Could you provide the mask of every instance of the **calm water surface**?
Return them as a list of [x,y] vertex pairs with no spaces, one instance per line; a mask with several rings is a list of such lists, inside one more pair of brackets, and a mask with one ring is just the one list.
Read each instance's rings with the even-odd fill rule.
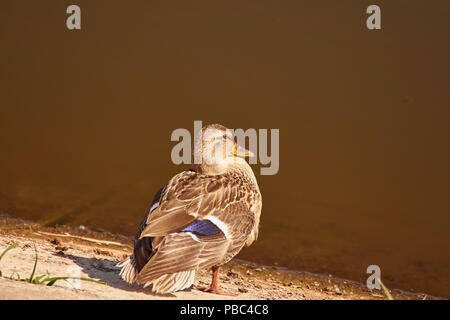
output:
[[450,107],[449,84],[450,71],[448,31],[449,1],[398,1],[382,4],[382,31],[368,31],[365,27],[365,8],[370,4],[363,1],[138,1],[78,1],[82,11],[82,30],[74,32],[65,29],[66,4],[60,1],[5,1],[0,5],[0,210],[11,215],[52,224],[81,224],[133,236],[139,223],[148,210],[155,191],[186,166],[176,166],[170,162],[170,133],[177,128],[193,129],[193,120],[222,124],[231,128],[280,128],[280,172],[274,176],[257,176],[263,196],[263,208],[260,238],[253,246],[242,251],[238,257],[260,263],[329,274],[365,282],[367,265],[380,265],[384,282],[391,287],[450,297]]

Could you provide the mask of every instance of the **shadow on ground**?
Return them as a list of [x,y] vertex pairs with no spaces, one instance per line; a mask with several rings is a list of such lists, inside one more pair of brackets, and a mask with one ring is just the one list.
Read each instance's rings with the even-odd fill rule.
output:
[[69,254],[56,253],[55,255],[58,255],[69,259],[82,268],[82,271],[87,274],[89,278],[97,279],[105,283],[109,286],[118,289],[162,297],[176,297],[172,294],[159,294],[151,292],[150,290],[137,285],[138,284],[129,284],[122,279],[120,275],[120,268],[116,267],[117,261],[106,259],[89,258],[77,256]]

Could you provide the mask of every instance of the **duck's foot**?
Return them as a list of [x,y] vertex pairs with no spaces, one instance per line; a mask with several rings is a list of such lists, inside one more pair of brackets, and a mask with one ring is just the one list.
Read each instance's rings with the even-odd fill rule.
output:
[[213,293],[215,294],[229,296],[236,296],[238,295],[234,293],[221,290],[220,289],[216,287],[211,286],[209,287],[197,287],[198,290],[205,292]]
[[237,296],[237,294],[220,290],[218,284],[218,278],[220,267],[221,266],[213,266],[212,269],[213,273],[212,278],[212,282],[210,287],[198,287],[196,288],[202,291],[221,295],[232,296]]

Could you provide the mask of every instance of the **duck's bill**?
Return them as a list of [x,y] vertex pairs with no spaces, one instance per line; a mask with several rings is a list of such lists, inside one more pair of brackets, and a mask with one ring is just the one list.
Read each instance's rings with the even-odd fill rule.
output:
[[246,149],[240,146],[236,143],[235,142],[233,150],[233,154],[234,156],[243,157],[254,157],[254,153],[249,150]]

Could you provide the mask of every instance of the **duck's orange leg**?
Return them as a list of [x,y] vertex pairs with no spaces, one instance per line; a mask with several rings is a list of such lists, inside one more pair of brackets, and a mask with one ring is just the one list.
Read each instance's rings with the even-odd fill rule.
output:
[[218,283],[220,266],[213,266],[212,269],[213,272],[212,277],[212,282],[210,287],[209,288],[203,287],[198,287],[199,290],[206,292],[215,293],[215,294],[232,296],[236,296],[238,295],[230,292],[226,292],[219,289]]

